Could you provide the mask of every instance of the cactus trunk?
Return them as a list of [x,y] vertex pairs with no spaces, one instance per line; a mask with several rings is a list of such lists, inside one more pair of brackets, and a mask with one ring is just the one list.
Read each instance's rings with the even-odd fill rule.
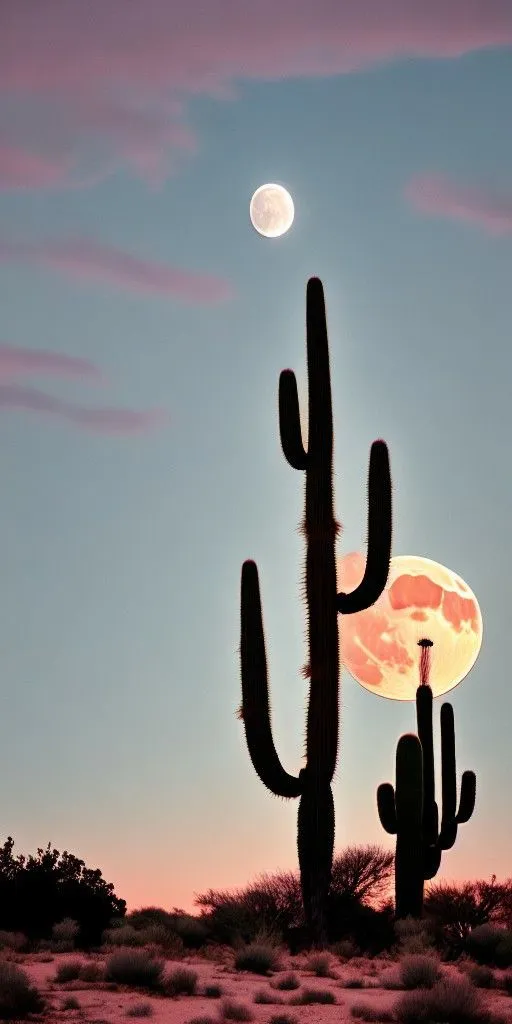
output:
[[384,442],[374,442],[370,456],[368,561],[364,579],[354,595],[337,594],[335,541],[339,527],[334,515],[333,484],[333,429],[329,355],[323,289],[320,280],[311,278],[307,287],[307,348],[309,420],[307,452],[302,439],[296,379],[291,369],[282,371],[279,384],[279,419],[282,450],[291,467],[305,472],[305,509],[301,529],[306,541],[305,588],[309,658],[306,672],[310,680],[306,735],[306,766],[295,779],[281,767],[272,737],[262,617],[257,570],[253,562],[245,562],[242,571],[241,620],[242,714],[248,747],[256,772],[272,793],[286,798],[300,796],[298,819],[298,851],[305,918],[313,945],[322,946],[327,941],[326,918],[334,845],[334,809],[331,784],[337,762],[339,715],[339,657],[338,612],[351,613],[376,601],[387,580],[391,544],[391,487],[388,453]]

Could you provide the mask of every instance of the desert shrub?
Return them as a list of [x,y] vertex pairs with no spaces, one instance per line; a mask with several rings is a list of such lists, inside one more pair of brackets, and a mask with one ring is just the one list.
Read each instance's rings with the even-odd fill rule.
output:
[[394,922],[394,928],[395,934],[398,940],[400,953],[418,954],[427,952],[434,945],[434,936],[432,928],[428,921],[424,919],[419,920],[410,916]]
[[126,1016],[138,1018],[139,1017],[149,1017],[153,1015],[154,1011],[152,1005],[148,1002],[139,1002],[126,1009]]
[[291,972],[276,980],[272,983],[274,988],[284,991],[294,990],[300,987],[300,981],[295,973]]
[[512,931],[506,930],[502,935],[496,947],[495,960],[497,966],[499,967],[506,968],[512,965]]
[[[298,951],[304,937],[294,933],[302,932],[304,920],[299,872],[282,872],[271,875],[261,875],[245,889],[232,892],[210,890],[196,897],[196,903],[205,909],[205,915],[202,919],[209,927],[212,940],[232,945],[237,939],[247,943],[254,941],[258,928],[262,926],[275,932],[281,941],[289,942]],[[358,904],[374,902],[382,896],[389,885],[393,863],[393,854],[377,846],[350,847],[339,853],[333,859],[332,880],[329,898],[333,920],[337,915],[336,901],[339,897]],[[332,938],[347,938],[348,934]]]
[[221,997],[223,993],[223,990],[221,986],[217,984],[212,984],[204,986],[203,995],[208,998],[216,999]]
[[80,1004],[77,998],[69,994],[63,1001],[61,1007],[63,1011],[67,1010],[80,1009]]
[[471,965],[468,970],[467,975],[472,984],[479,988],[483,988],[488,989],[492,987],[494,982],[494,973],[490,967],[482,965]]
[[166,977],[164,985],[166,994],[171,996],[186,995],[194,995],[196,991],[198,976],[197,972],[193,970],[185,968],[177,968],[171,974]]
[[350,939],[343,939],[332,944],[330,948],[333,953],[342,959],[350,959],[358,955],[359,951],[354,942]]
[[335,995],[329,990],[304,988],[300,994],[291,998],[290,1003],[293,1005],[330,1004],[335,1004],[336,1000]]
[[404,993],[394,1006],[395,1017],[399,1024],[435,1024],[439,1022],[445,1024],[490,1024],[493,1019],[482,1004],[478,990],[473,987],[467,979],[460,978],[447,981],[441,981],[429,990]]
[[77,922],[68,917],[59,922],[54,923],[52,927],[52,939],[56,942],[70,942],[73,946],[80,930]]
[[148,928],[154,925],[164,927],[167,931],[172,931],[174,922],[176,915],[161,908],[149,906],[131,911],[119,924],[126,923],[138,930],[144,931]]
[[297,1018],[290,1015],[286,1013],[279,1013],[272,1015],[269,1019],[268,1024],[298,1024]]
[[189,1020],[186,1024],[219,1024],[218,1020],[212,1017],[205,1015],[195,1017]]
[[78,979],[84,965],[82,960],[78,959],[66,961],[58,965],[55,976],[55,981],[59,983],[64,983]]
[[103,964],[92,961],[82,963],[79,975],[80,980],[92,983],[96,982],[103,978],[104,973]]
[[174,918],[173,923],[173,930],[177,936],[181,939],[185,948],[190,949],[199,949],[204,946],[210,937],[210,931],[205,921],[192,915],[184,914]]
[[327,926],[330,946],[344,939],[348,939],[357,946],[359,950],[370,955],[376,955],[391,948],[395,944],[396,940],[394,929],[394,912],[391,904],[378,910],[351,897],[347,897],[342,894],[330,894],[327,912]]
[[113,954],[107,962],[105,970],[105,980],[114,983],[136,987],[155,989],[161,988],[164,965],[162,961],[155,960],[141,950],[126,949]]
[[503,929],[490,923],[486,923],[472,929],[467,938],[466,943],[466,948],[470,955],[480,964],[490,965],[496,963],[496,954],[498,946],[505,933]]
[[257,991],[254,995],[254,1002],[260,1004],[269,1004],[267,1005],[278,1004],[282,1002],[282,1001],[279,997],[270,991],[261,989]]
[[[14,844],[13,837],[9,837],[0,850],[0,884],[2,895],[0,906],[0,923],[4,929],[23,931],[31,942],[48,937],[54,925],[68,919],[75,921],[79,927],[80,941],[82,948],[98,943],[102,932],[113,915],[124,916],[127,904],[115,896],[113,885],[104,880],[99,869],[89,870],[83,861],[65,851],[62,855],[48,843],[47,849],[38,848],[36,855],[14,857],[12,852]],[[70,938],[55,940],[71,942]]]
[[429,989],[441,979],[441,972],[437,960],[421,954],[413,954],[403,958],[400,964],[400,978],[405,989],[425,988]]
[[28,974],[14,963],[0,960],[0,1020],[18,1020],[25,1017],[29,1014],[40,1013],[45,1009],[45,1001],[36,987],[31,984]]
[[254,1016],[250,1008],[243,1004],[229,999],[227,999],[223,1002],[221,1010],[223,1019],[238,1022],[246,1022],[254,1020]]
[[235,968],[238,970],[246,970],[258,974],[267,975],[269,971],[278,969],[278,957],[275,948],[269,945],[265,945],[254,942],[239,950],[235,958]]
[[393,966],[383,971],[379,978],[379,986],[387,990],[394,990],[403,989],[403,984],[400,971],[400,965],[396,966]]
[[28,943],[27,937],[23,933],[19,932],[0,930],[0,949],[9,949],[18,952],[24,949]]
[[351,1016],[356,1019],[371,1024],[374,1022],[389,1022],[394,1021],[394,1014],[384,1009],[376,1007],[371,1004],[358,1003],[354,1003],[351,1008]]
[[138,930],[130,924],[123,924],[117,927],[106,929],[102,935],[102,943],[107,946],[130,947],[138,948],[144,946],[144,934],[142,930]]
[[364,980],[359,977],[354,976],[343,980],[343,978],[340,982],[341,987],[349,989],[361,989],[365,987]]
[[471,931],[484,924],[512,925],[512,878],[498,884],[494,875],[490,881],[480,880],[456,884],[440,883],[431,885],[425,895],[425,911],[435,931],[437,942],[444,942],[452,954],[456,955],[464,949],[466,941]]
[[313,973],[318,977],[325,978],[331,977],[331,962],[329,954],[317,953],[310,956],[306,965],[307,970]]

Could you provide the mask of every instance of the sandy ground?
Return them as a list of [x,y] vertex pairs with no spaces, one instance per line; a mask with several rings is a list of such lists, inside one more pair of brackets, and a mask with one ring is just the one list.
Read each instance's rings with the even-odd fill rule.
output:
[[[347,989],[342,984],[349,978],[362,977],[367,985],[376,986],[383,972],[393,968],[393,961],[385,959],[341,961],[333,955],[331,964],[335,978],[318,978],[307,969],[307,955],[292,957],[286,953],[281,954],[281,970],[265,977],[235,970],[232,965],[232,954],[226,953],[223,963],[209,961],[199,955],[187,956],[179,960],[166,960],[165,975],[181,966],[198,972],[197,995],[172,998],[160,996],[121,987],[116,991],[107,990],[97,983],[75,981],[62,984],[55,981],[57,967],[69,960],[105,962],[107,955],[88,956],[78,953],[54,955],[51,962],[42,962],[41,954],[9,956],[22,967],[48,1000],[49,1008],[44,1017],[44,1024],[76,1021],[83,1024],[126,1024],[130,1020],[151,1020],[158,1024],[185,1024],[199,1017],[208,1017],[219,1024],[224,1019],[221,1010],[222,998],[227,997],[250,1008],[255,1024],[267,1024],[277,1012],[286,1012],[299,1024],[331,1024],[352,1021],[351,1006],[361,1002],[390,1011],[401,993],[379,987],[366,987],[362,989]],[[332,991],[336,999],[336,1005],[293,1006],[289,1000],[305,987]],[[512,997],[498,991],[479,990],[486,1005],[512,1023]],[[278,991],[272,986],[281,975],[292,971],[297,974],[302,987],[293,991]],[[127,1011],[141,1003],[151,1003],[152,1013],[147,1017],[126,1017]],[[221,999],[201,996],[204,985],[221,984],[223,992]],[[262,989],[270,993],[277,999],[275,1005],[253,1003],[255,994]],[[65,997],[72,995],[80,1002],[80,1010],[62,1010]],[[460,977],[460,971],[454,965],[441,965],[445,978]],[[497,977],[503,972],[495,971]]]

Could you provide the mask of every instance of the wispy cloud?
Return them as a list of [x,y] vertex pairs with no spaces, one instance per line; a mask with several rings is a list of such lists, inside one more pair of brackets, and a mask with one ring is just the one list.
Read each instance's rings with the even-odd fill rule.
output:
[[165,424],[168,420],[167,414],[162,410],[139,411],[120,408],[87,408],[53,397],[35,388],[4,381],[16,376],[49,376],[57,378],[74,378],[85,382],[104,383],[106,378],[99,368],[89,360],[52,351],[31,349],[9,345],[0,345],[0,410],[19,410],[40,415],[57,417],[71,423],[77,427],[99,433],[125,435],[142,433]]
[[[512,45],[512,5],[509,0],[364,0],[352,4],[333,0],[260,0],[256,3],[228,0],[147,0],[131,3],[121,0],[45,0],[45,4],[26,0],[3,0],[0,45],[0,92],[8,110],[4,133],[10,139],[8,126],[16,125],[16,141],[22,137],[29,150],[51,143],[60,160],[82,153],[84,140],[93,139],[96,150],[103,150],[103,159],[131,165],[137,173],[156,181],[168,173],[169,156],[189,151],[195,142],[185,122],[187,100],[194,95],[228,96],[238,81],[337,75],[406,56],[452,58],[475,50]],[[38,178],[35,161],[31,167],[20,165],[20,177]],[[52,172],[42,163],[39,176],[41,186],[52,180]],[[13,184],[13,171],[3,181]]]
[[119,408],[86,408],[72,404],[48,395],[37,389],[16,384],[0,384],[0,410],[22,410],[42,415],[58,417],[84,429],[105,434],[129,435],[143,433],[167,423],[167,414],[162,410],[137,411]]
[[413,178],[406,187],[406,195],[409,201],[417,210],[428,215],[447,218],[472,224],[492,235],[503,235],[512,234],[512,191],[508,196],[498,195],[494,190],[478,187],[474,187],[452,181],[441,175],[427,174]]
[[176,297],[182,300],[198,304],[217,303],[232,296],[232,288],[229,282],[217,276],[188,271],[138,257],[114,247],[85,239],[75,239],[58,241],[52,240],[41,243],[0,239],[0,262],[20,262],[39,265],[62,273],[76,280],[85,282],[89,281],[112,285],[135,293]]
[[68,159],[49,158],[32,152],[19,146],[9,145],[0,145],[0,188],[7,189],[30,189],[36,187],[56,187],[66,183],[69,179],[70,163]]
[[25,375],[50,376],[60,378],[72,378],[99,383],[104,382],[105,377],[96,365],[85,359],[47,350],[39,350],[0,344],[0,380],[16,376]]

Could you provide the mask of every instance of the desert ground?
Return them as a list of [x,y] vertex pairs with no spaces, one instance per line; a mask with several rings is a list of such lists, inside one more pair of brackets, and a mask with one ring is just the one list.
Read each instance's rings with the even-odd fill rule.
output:
[[[158,950],[110,950],[93,953],[26,954],[3,951],[1,959],[21,968],[47,1001],[45,1012],[36,1018],[47,1024],[76,1021],[85,1024],[116,1024],[132,1017],[149,1017],[157,1024],[220,1024],[225,1021],[252,1021],[263,1024],[327,1024],[358,1020],[414,1022],[433,1020],[432,1016],[414,1015],[414,1010],[396,1012],[397,1003],[404,998],[402,968],[416,958],[420,981],[429,982],[429,972],[437,972],[452,991],[462,984],[469,986],[480,1006],[468,1010],[467,1015],[454,1014],[453,1009],[438,1020],[465,1024],[471,1022],[512,1021],[512,986],[509,972],[487,968],[487,982],[474,962],[465,957],[454,963],[442,963],[434,952],[413,955],[345,958],[332,952],[291,955],[283,949],[276,950],[275,969],[263,974],[236,968],[236,952],[229,947],[211,947],[206,951],[170,959]],[[143,983],[120,984],[103,979],[109,961],[113,955],[158,960],[163,966],[164,991],[155,991]],[[427,990],[414,984],[406,996],[422,998]],[[328,992],[331,1002],[300,1002]],[[92,978],[97,973],[96,980],[84,980],[76,975],[79,968]],[[478,970],[481,984],[492,984],[490,988],[476,987]],[[193,994],[182,991],[184,987],[193,988]]]

